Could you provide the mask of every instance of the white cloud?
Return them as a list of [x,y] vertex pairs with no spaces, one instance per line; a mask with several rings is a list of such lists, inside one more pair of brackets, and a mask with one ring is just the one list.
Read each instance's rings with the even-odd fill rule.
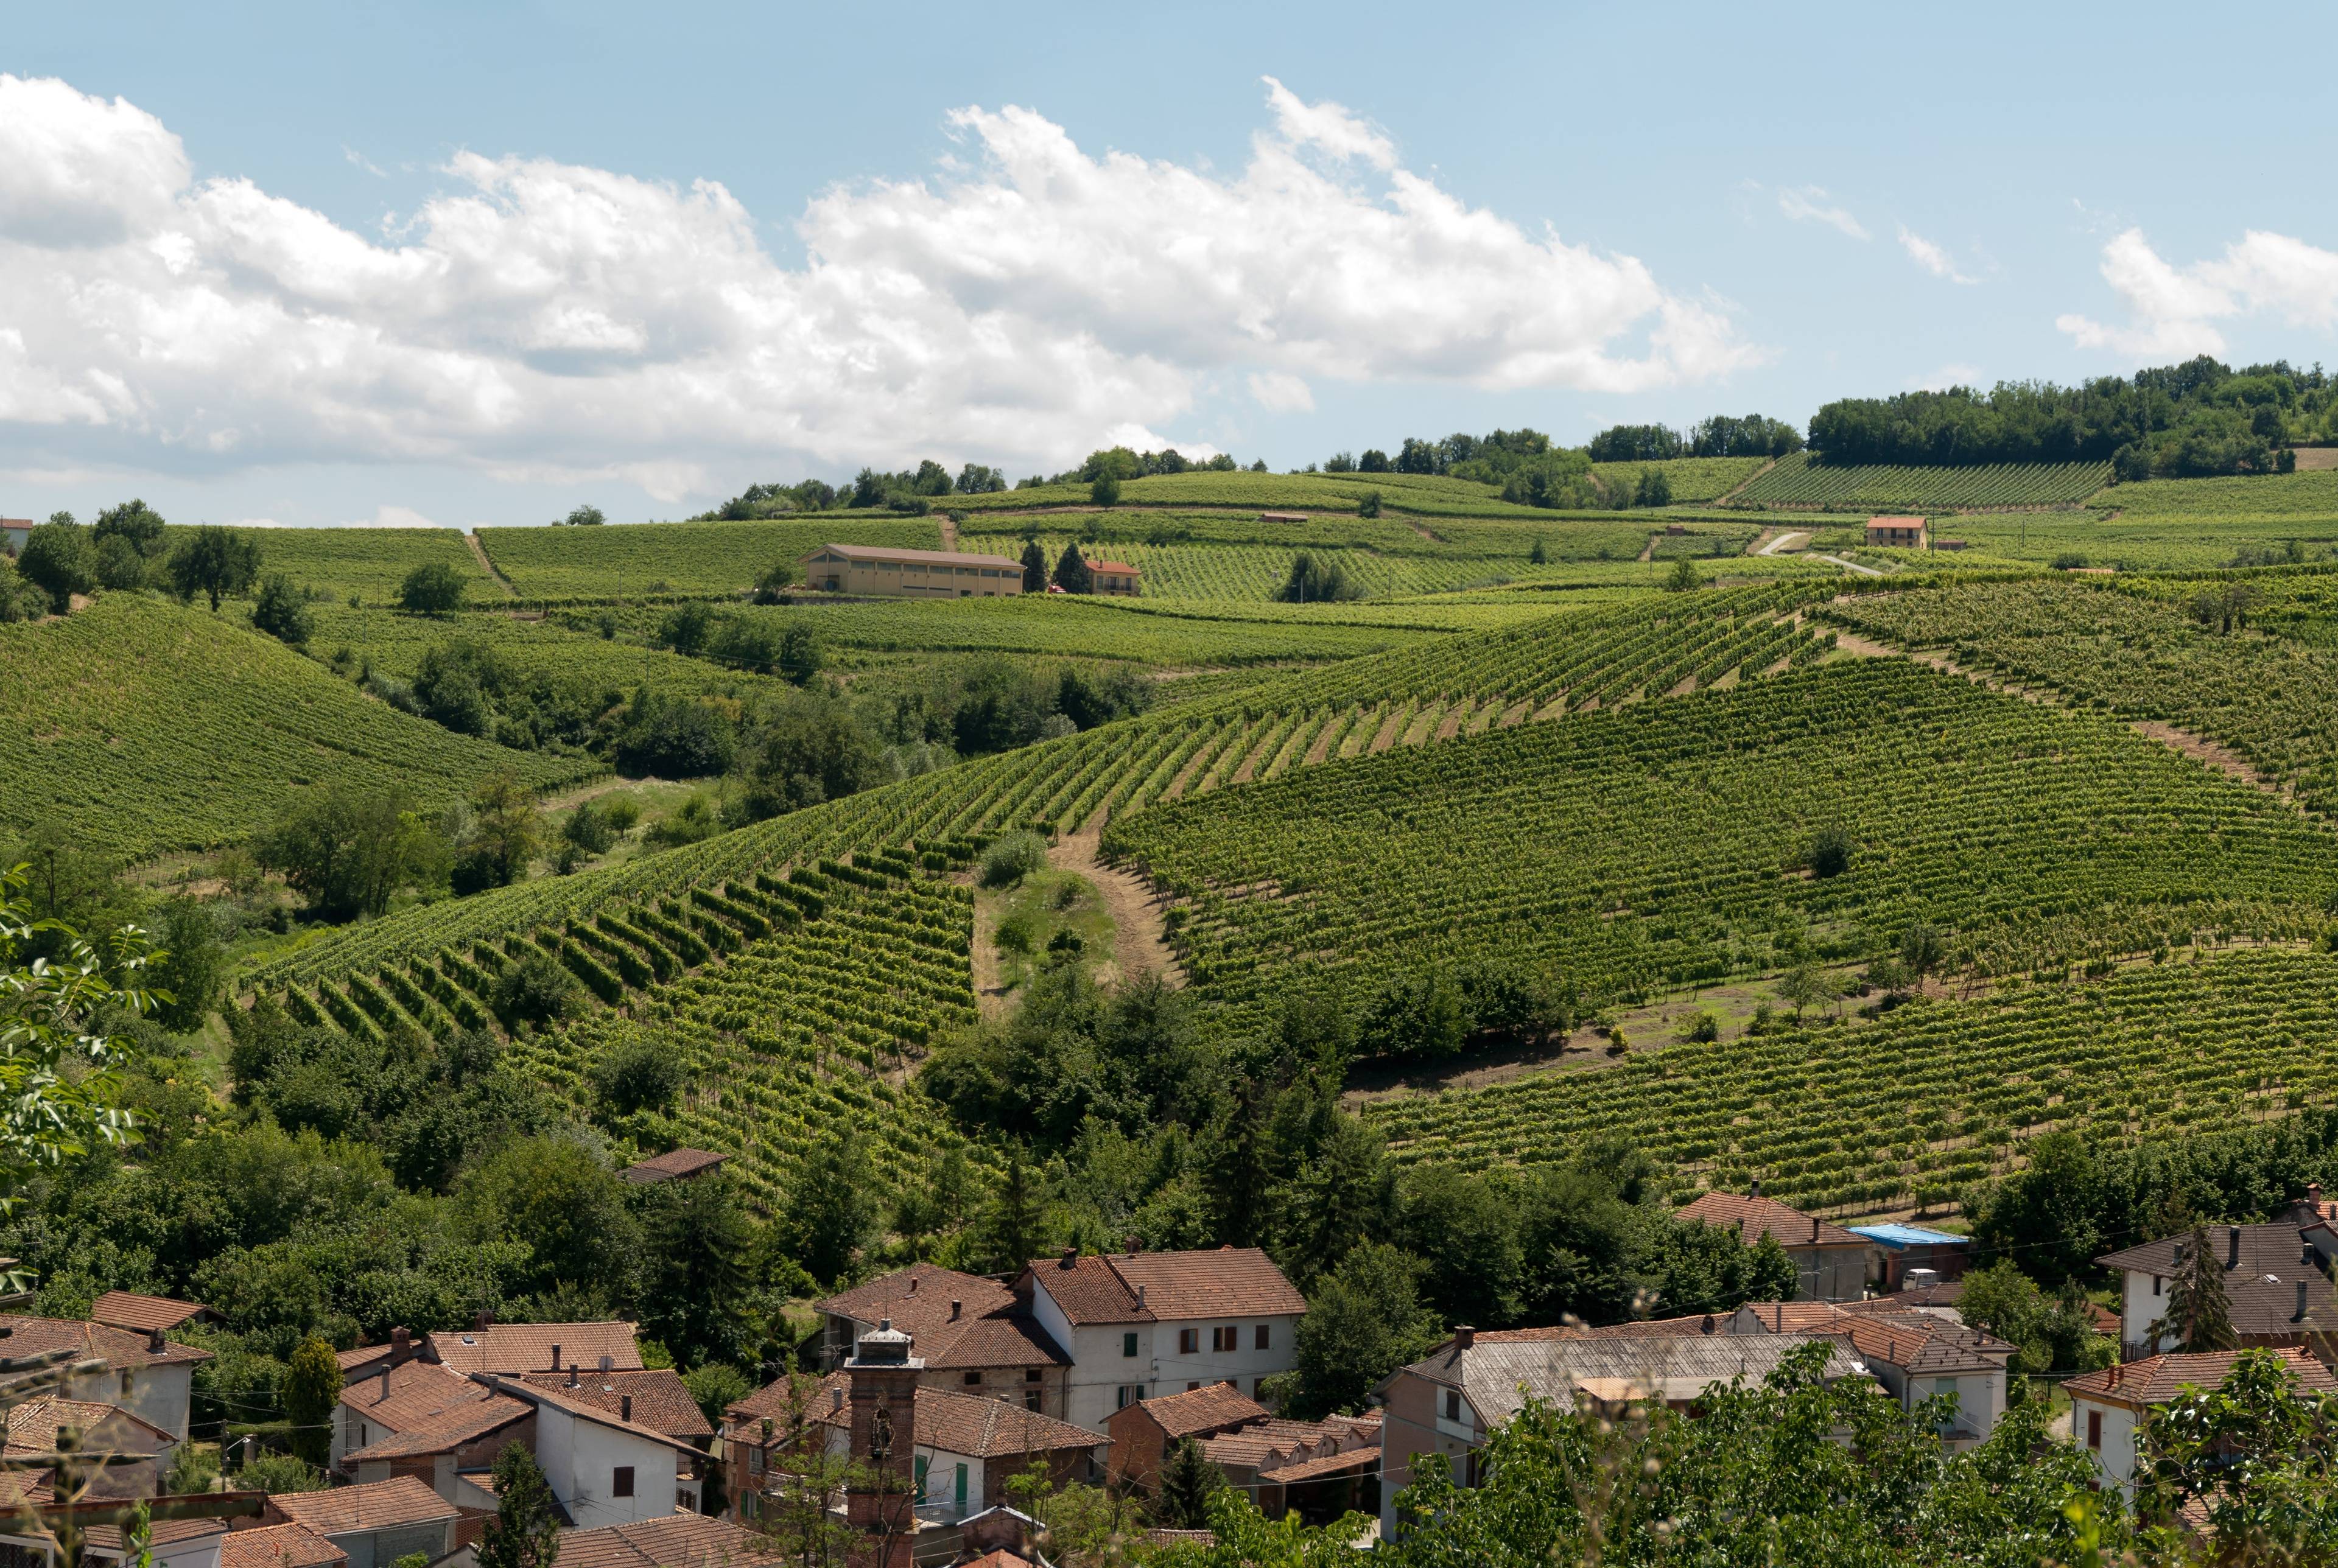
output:
[[2223,257],[2177,268],[2159,256],[2139,229],[2131,228],[2111,239],[2104,248],[2101,274],[2126,303],[2132,320],[2126,326],[2107,325],[2074,312],[2058,317],[2057,325],[2084,348],[2102,348],[2139,361],[2225,353],[2225,338],[2215,321],[2252,314],[2274,314],[2288,326],[2328,329],[2338,325],[2338,253],[2291,237],[2254,230],[2225,248]]
[[1779,211],[1791,220],[1815,221],[1830,226],[1856,240],[1866,240],[1871,237],[1862,224],[1842,206],[1829,204],[1829,194],[1824,189],[1813,185],[1777,191]]
[[1282,413],[1311,411],[1315,406],[1311,391],[1304,378],[1282,372],[1252,372],[1247,378],[1247,386],[1252,398],[1262,407],[1272,412]]
[[1946,250],[1935,242],[1913,232],[1903,224],[1898,227],[1898,240],[1909,255],[1920,267],[1935,276],[1960,284],[1972,285],[1978,279],[1962,274]]
[[54,83],[0,76],[0,457],[15,469],[86,464],[179,471],[301,461],[439,462],[537,482],[624,478],[666,500],[707,492],[793,456],[832,463],[897,463],[925,456],[1058,466],[1119,430],[1173,431],[1214,387],[1246,385],[1260,402],[1306,396],[1309,378],[1629,391],[1713,378],[1757,359],[1715,299],[1667,290],[1639,260],[1577,246],[1465,203],[1400,162],[1388,137],[1339,104],[1305,103],[1270,79],[1271,122],[1231,175],[1114,152],[1092,156],[1033,110],[965,108],[949,118],[965,151],[934,179],[830,188],[800,215],[805,263],[783,267],[761,247],[752,216],[719,183],[677,186],[541,160],[460,153],[442,172],[448,184],[402,222],[369,238],[237,177],[195,182],[180,142],[151,114]]
[[1960,386],[1975,387],[1981,385],[1982,373],[1979,368],[1964,362],[1953,362],[1940,366],[1928,374],[1911,378],[1906,385],[1911,389],[1939,391]]

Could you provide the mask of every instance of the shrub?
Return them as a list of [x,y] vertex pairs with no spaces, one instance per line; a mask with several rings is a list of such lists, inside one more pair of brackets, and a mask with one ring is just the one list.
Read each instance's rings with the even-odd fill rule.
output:
[[450,564],[437,562],[417,566],[402,581],[397,599],[400,607],[411,612],[435,614],[451,613],[463,608],[467,586],[462,573]]
[[1379,518],[1381,514],[1381,495],[1377,489],[1364,493],[1358,504],[1358,515],[1361,518]]
[[614,1044],[603,1051],[591,1072],[600,1099],[618,1115],[629,1115],[644,1109],[660,1109],[672,1102],[680,1093],[684,1081],[679,1055],[649,1039],[634,1039]]
[[571,1014],[582,1005],[582,985],[568,970],[547,954],[532,953],[507,966],[496,982],[491,1000],[496,1014],[508,1024],[522,1022],[546,1024]]
[[305,598],[284,573],[273,573],[263,583],[251,614],[254,629],[295,647],[306,645],[311,633],[312,623]]
[[1047,843],[1036,833],[1019,832],[1002,836],[985,851],[978,877],[983,887],[993,887],[1011,885],[1046,866]]
[[1108,474],[1095,479],[1091,485],[1091,500],[1093,504],[1101,506],[1111,506],[1117,504],[1121,497],[1120,481]]
[[1808,854],[1808,864],[1814,876],[1822,879],[1839,875],[1848,868],[1854,850],[1853,841],[1846,829],[1835,823],[1821,827],[1814,835]]
[[584,853],[595,855],[607,851],[618,836],[607,812],[592,800],[586,800],[576,807],[564,823],[561,831],[564,841]]
[[599,803],[601,815],[613,831],[620,835],[630,830],[640,821],[641,808],[638,799],[629,793],[617,793],[605,798]]
[[1033,924],[1027,915],[1017,914],[1001,922],[996,932],[997,944],[1003,949],[1019,954],[1028,954],[1032,949],[1035,935]]

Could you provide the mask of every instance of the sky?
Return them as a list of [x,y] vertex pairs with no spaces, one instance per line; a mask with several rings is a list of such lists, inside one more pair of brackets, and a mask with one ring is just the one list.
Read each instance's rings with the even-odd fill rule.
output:
[[2338,207],[2325,194],[2338,130],[2325,108],[2338,12],[2254,12],[2245,42],[2204,38],[2196,7],[1607,6],[1070,5],[223,5],[18,8],[0,33],[0,516],[82,515],[135,494],[175,521],[476,526],[545,523],[588,501],[617,522],[688,515],[750,484],[941,461],[1047,474],[1115,442],[1292,468],[1339,451],[1527,424],[1574,443],[1609,425],[1758,412],[1800,423],[1829,398],[1999,379],[2078,379],[2190,357],[2338,362]]

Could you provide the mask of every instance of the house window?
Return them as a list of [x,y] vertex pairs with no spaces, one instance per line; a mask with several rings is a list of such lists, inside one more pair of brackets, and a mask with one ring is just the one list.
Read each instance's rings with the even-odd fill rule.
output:
[[1254,1348],[1261,1351],[1269,1350],[1271,1343],[1271,1326],[1266,1324],[1260,1324],[1255,1327],[1254,1342]]
[[760,1447],[749,1447],[748,1452],[748,1469],[751,1475],[759,1475],[763,1473],[765,1466],[765,1455]]
[[1239,1348],[1239,1327],[1230,1325],[1213,1328],[1213,1352],[1223,1353],[1236,1351]]
[[1024,1398],[1025,1407],[1030,1412],[1040,1412],[1042,1408],[1042,1390],[1035,1388],[1026,1390]]
[[967,1372],[964,1376],[964,1384],[968,1387],[978,1387],[982,1381],[982,1375],[979,1370]]
[[2162,1294],[2163,1281],[2163,1277],[2156,1276],[2153,1278],[2153,1295],[2156,1298]]
[[1144,1396],[1144,1387],[1140,1385],[1125,1385],[1117,1389],[1116,1408],[1125,1408],[1130,1405],[1141,1401]]
[[1458,1422],[1460,1418],[1460,1396],[1458,1390],[1449,1389],[1445,1392],[1444,1399],[1445,1414],[1446,1419]]
[[1135,1357],[1138,1352],[1138,1336],[1135,1331],[1124,1333],[1122,1355],[1125,1357]]
[[1025,1381],[1028,1384],[1036,1384],[1041,1382],[1043,1375],[1040,1368],[1027,1368],[1025,1373]]
[[1186,1391],[1197,1391],[1201,1387],[1199,1380],[1188,1380],[1186,1387]]
[[2087,1415],[2086,1437],[2087,1446],[2090,1449],[2099,1451],[2102,1446],[2102,1412],[2098,1410],[2089,1410]]
[[634,1467],[630,1465],[613,1467],[612,1496],[630,1498],[634,1495]]
[[1188,1355],[1195,1353],[1198,1348],[1198,1328],[1184,1328],[1179,1330],[1178,1340],[1178,1350],[1181,1355]]

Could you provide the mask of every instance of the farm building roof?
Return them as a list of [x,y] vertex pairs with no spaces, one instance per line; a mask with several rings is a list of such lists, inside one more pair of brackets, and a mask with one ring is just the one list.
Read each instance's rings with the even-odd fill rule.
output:
[[270,1506],[277,1512],[316,1533],[327,1536],[374,1532],[457,1518],[459,1512],[417,1476],[398,1476],[388,1480],[304,1493],[271,1494]]
[[1222,1381],[1207,1387],[1139,1401],[1137,1405],[1172,1440],[1221,1430],[1268,1417],[1266,1407],[1242,1395],[1233,1383]]
[[1011,567],[1020,571],[1020,563],[1011,558],[981,554],[830,544],[799,559],[808,562],[829,554],[849,561],[877,562],[899,562]]
[[157,1330],[167,1331],[211,1309],[199,1303],[113,1289],[99,1296],[91,1308],[90,1320],[128,1331],[149,1333]]
[[629,1398],[633,1422],[683,1440],[711,1438],[715,1432],[678,1373],[668,1367],[623,1372],[579,1371],[574,1387],[567,1382],[568,1373],[524,1374],[516,1381],[535,1388],[552,1388],[567,1396],[597,1406],[608,1414],[622,1414]]
[[1816,1247],[1853,1247],[1866,1245],[1866,1239],[1852,1231],[1798,1210],[1770,1198],[1707,1191],[1675,1213],[1675,1220],[1736,1227],[1750,1246],[1768,1233],[1789,1250]]
[[680,1148],[640,1161],[625,1168],[620,1174],[628,1183],[643,1184],[697,1176],[727,1161],[730,1156],[713,1152],[691,1148]]
[[678,1514],[592,1529],[567,1529],[559,1534],[556,1559],[563,1568],[753,1568],[757,1564],[780,1561],[785,1554],[774,1541],[731,1520],[702,1515]]
[[[470,1330],[432,1332],[427,1336],[426,1356],[460,1371],[515,1374],[552,1369],[571,1365],[597,1368],[603,1356],[610,1357],[612,1370],[637,1370],[643,1367],[634,1323],[619,1322],[494,1324]],[[556,1348],[560,1357],[556,1367],[552,1356]]]
[[347,1553],[319,1534],[296,1521],[230,1531],[221,1544],[220,1568],[327,1568],[347,1562]]
[[1971,1238],[1908,1224],[1894,1222],[1849,1227],[1851,1233],[1865,1238],[1879,1244],[1896,1249],[1912,1246],[1969,1246]]
[[1439,1385],[1460,1389],[1483,1424],[1495,1425],[1514,1416],[1529,1396],[1547,1400],[1564,1412],[1575,1407],[1577,1388],[1590,1379],[1627,1379],[1636,1387],[1673,1397],[1691,1397],[1712,1385],[1757,1381],[1777,1368],[1793,1351],[1814,1342],[1829,1345],[1826,1377],[1854,1376],[1852,1351],[1840,1340],[1816,1334],[1692,1336],[1628,1339],[1571,1338],[1477,1343],[1463,1350],[1450,1345],[1403,1369]]

